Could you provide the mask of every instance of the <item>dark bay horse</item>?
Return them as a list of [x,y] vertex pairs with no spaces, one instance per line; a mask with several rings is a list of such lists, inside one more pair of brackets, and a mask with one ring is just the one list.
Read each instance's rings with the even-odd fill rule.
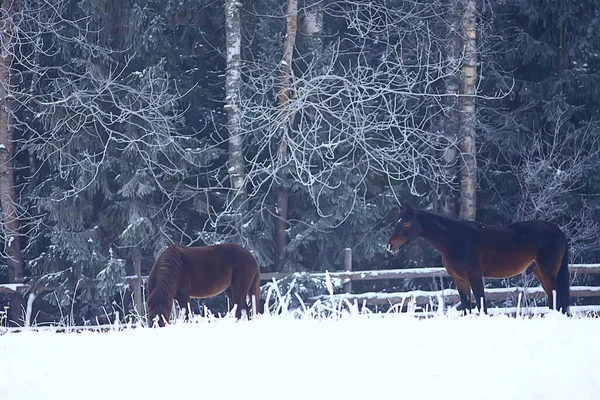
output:
[[[441,254],[444,267],[455,282],[461,299],[461,309],[471,309],[470,296],[471,289],[479,308],[482,304],[486,313],[483,278],[508,278],[523,272],[534,262],[533,274],[541,284],[548,297],[548,306],[569,314],[570,290],[568,263],[568,248],[566,236],[556,225],[538,220],[515,223],[503,226],[491,226],[472,221],[453,219],[409,207],[400,210],[394,231],[387,242],[387,250],[395,255],[404,245],[421,236]],[[556,290],[556,304],[553,294]]]
[[246,249],[236,243],[225,243],[217,245],[200,247],[187,247],[174,244],[168,246],[155,262],[148,278],[148,294],[146,303],[148,316],[148,326],[152,326],[153,321],[158,318],[158,324],[162,327],[169,318],[172,310],[173,300],[177,300],[180,306],[187,308],[191,297],[204,298],[215,296],[224,291],[230,299],[236,306],[236,318],[240,319],[244,310],[248,316],[247,296],[257,311],[260,293],[260,272],[258,264],[254,256]]

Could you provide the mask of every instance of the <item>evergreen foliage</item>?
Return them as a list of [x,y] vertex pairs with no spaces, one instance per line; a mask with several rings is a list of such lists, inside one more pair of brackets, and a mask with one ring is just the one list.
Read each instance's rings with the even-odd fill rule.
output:
[[600,10],[596,2],[560,2],[524,1],[520,2],[502,2],[494,12],[503,18],[494,18],[491,29],[499,40],[489,49],[490,57],[500,71],[508,71],[485,84],[490,90],[512,86],[512,90],[503,100],[482,108],[482,142],[481,150],[482,168],[480,212],[483,219],[501,222],[538,218],[556,222],[568,232],[576,260],[590,260],[598,256],[593,244],[598,242],[598,190],[597,179],[600,163],[598,132],[600,122],[598,88],[600,73],[598,66],[600,39],[594,27],[598,25]]

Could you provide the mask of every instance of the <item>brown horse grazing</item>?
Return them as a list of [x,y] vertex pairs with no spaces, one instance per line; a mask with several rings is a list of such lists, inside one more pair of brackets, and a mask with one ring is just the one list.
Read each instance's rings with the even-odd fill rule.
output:
[[[568,263],[568,249],[566,236],[557,226],[543,221],[526,221],[503,226],[491,226],[472,221],[454,219],[419,210],[414,210],[409,206],[400,210],[394,231],[387,242],[387,250],[396,255],[400,248],[418,237],[422,237],[441,254],[444,267],[455,282],[461,299],[461,309],[471,309],[470,292],[472,290],[478,305],[482,304],[486,313],[483,277],[498,278],[506,278],[514,276],[524,271],[534,262],[533,274],[541,284],[548,297],[548,306],[569,314],[570,290]],[[556,303],[553,302],[553,290],[556,290]]]
[[148,315],[148,327],[158,318],[158,323],[161,327],[169,319],[174,299],[182,306],[187,308],[191,297],[204,298],[215,296],[224,291],[236,306],[236,318],[241,318],[243,312],[248,312],[246,297],[250,297],[250,304],[254,304],[257,311],[260,293],[260,272],[258,264],[253,254],[236,243],[226,243],[217,245],[200,247],[186,247],[174,244],[168,246],[155,262],[148,278],[148,294],[146,303]]

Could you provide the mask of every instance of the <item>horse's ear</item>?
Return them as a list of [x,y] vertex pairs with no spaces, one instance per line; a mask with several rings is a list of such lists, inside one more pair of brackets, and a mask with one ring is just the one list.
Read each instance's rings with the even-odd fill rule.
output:
[[412,219],[414,216],[414,211],[412,207],[407,203],[404,208],[403,210],[403,214],[406,219]]

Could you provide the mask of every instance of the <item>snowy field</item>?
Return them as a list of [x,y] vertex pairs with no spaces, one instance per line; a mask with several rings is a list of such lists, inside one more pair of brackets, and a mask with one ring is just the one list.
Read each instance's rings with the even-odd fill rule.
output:
[[127,328],[104,332],[57,333],[48,331],[9,332],[0,336],[0,400],[135,399],[153,400],[218,399],[391,399],[578,399],[600,399],[600,318],[568,318],[554,312],[544,317],[518,318],[503,316],[444,316],[422,319],[400,314],[356,314],[333,318],[277,316],[263,316],[258,320],[235,322],[232,318],[212,319],[199,318],[196,324],[175,324],[163,329]]

